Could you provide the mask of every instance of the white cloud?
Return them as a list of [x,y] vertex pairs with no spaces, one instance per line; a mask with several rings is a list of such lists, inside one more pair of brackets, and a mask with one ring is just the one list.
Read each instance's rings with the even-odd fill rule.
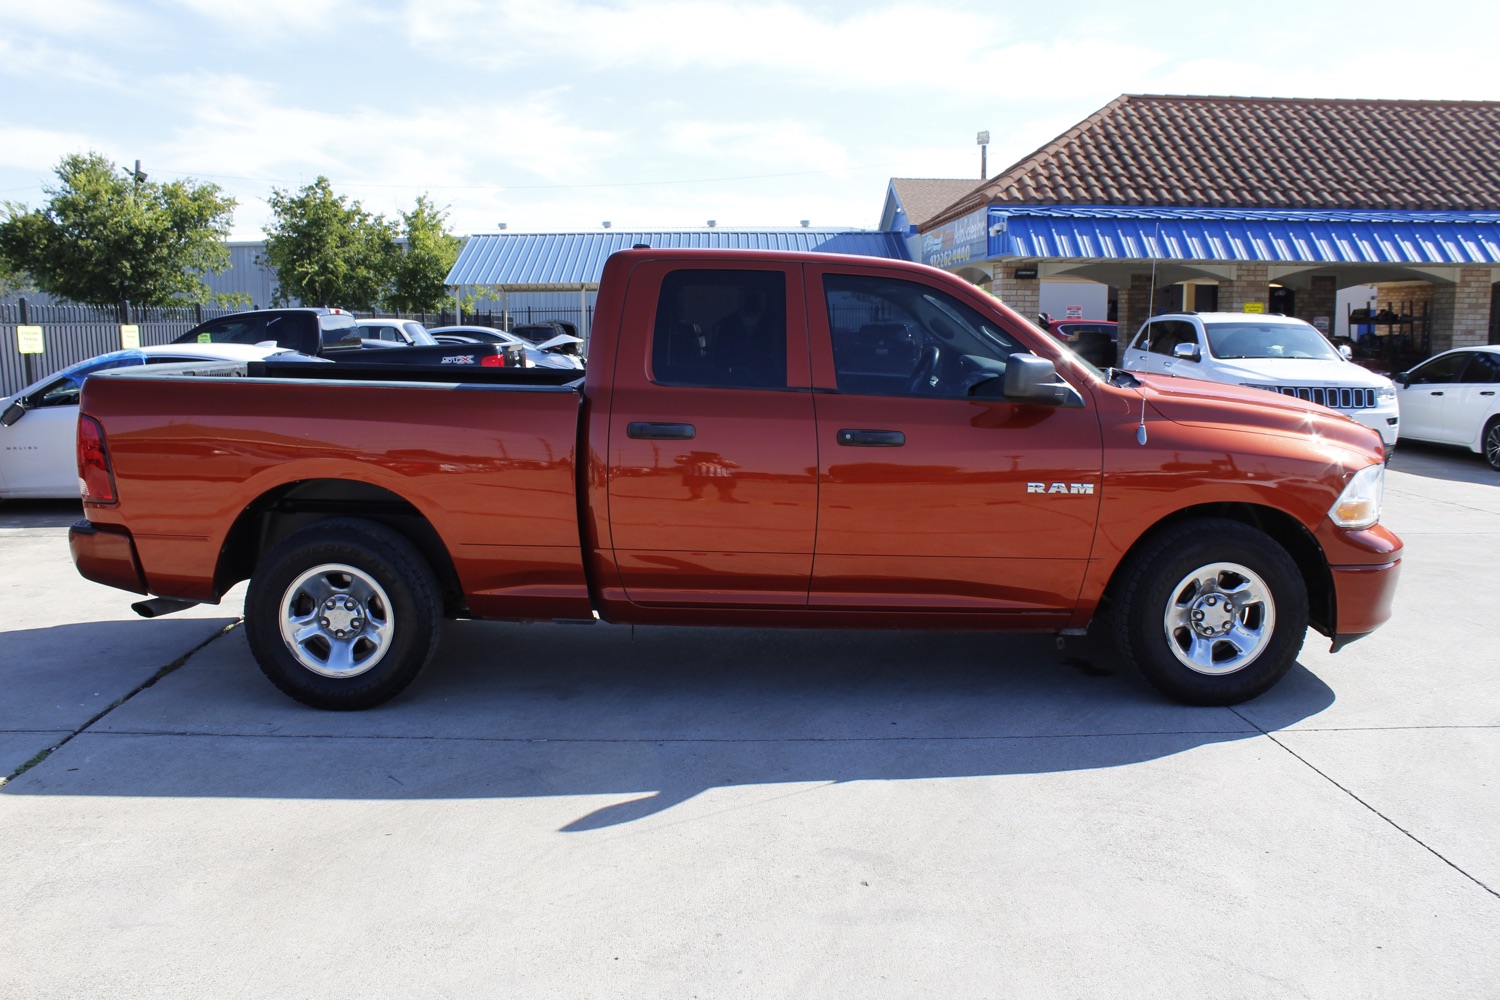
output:
[[23,39],[15,35],[0,33],[0,74],[27,83],[44,80],[55,84],[60,81],[115,90],[121,88],[121,77],[116,66],[74,46],[55,45],[44,39],[31,38]]
[[284,36],[291,34],[303,36],[324,31],[347,31],[357,22],[380,17],[372,3],[355,3],[348,0],[171,0],[174,4],[208,20],[216,21],[238,33],[251,33],[258,37]]
[[123,39],[143,34],[146,17],[132,6],[106,0],[0,0],[0,24],[30,39],[40,33],[72,40],[81,37]]
[[12,168],[44,174],[50,174],[65,154],[72,152],[86,152],[98,145],[94,138],[78,132],[53,130],[0,124],[0,167]]

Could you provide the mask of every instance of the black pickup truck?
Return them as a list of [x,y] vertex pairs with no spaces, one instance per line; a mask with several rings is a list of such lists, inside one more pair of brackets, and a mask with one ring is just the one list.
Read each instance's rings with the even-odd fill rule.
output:
[[174,339],[174,343],[224,343],[257,344],[271,342],[303,354],[343,363],[433,365],[475,365],[494,367],[525,365],[520,350],[503,344],[411,345],[362,336],[354,316],[343,310],[305,307],[259,310],[234,314],[204,322]]

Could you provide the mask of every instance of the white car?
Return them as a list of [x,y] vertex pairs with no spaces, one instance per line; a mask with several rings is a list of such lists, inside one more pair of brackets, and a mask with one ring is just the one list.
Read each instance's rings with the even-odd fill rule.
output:
[[1303,320],[1277,315],[1230,313],[1178,313],[1153,317],[1143,325],[1124,352],[1122,364],[1129,370],[1247,386],[1277,392],[1328,406],[1379,432],[1388,452],[1396,443],[1401,424],[1394,382],[1351,362],[1317,329]]
[[1483,455],[1491,467],[1500,470],[1500,346],[1477,346],[1455,349],[1439,354],[1408,371],[1396,376],[1404,437],[1422,441],[1463,446]]
[[436,342],[421,322],[414,320],[389,317],[383,318],[357,319],[358,337],[366,339],[375,339],[407,346],[431,346]]
[[156,363],[178,363],[196,361],[258,361],[274,355],[296,353],[274,346],[196,343],[121,350],[100,355],[62,369],[0,401],[0,499],[23,498],[78,498],[80,494],[76,460],[76,433],[80,389],[85,376],[103,370]]

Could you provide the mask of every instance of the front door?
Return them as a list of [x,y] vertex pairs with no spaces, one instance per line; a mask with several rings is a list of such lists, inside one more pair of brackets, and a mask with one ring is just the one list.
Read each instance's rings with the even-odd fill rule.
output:
[[826,309],[809,309],[815,371],[820,483],[819,518],[810,605],[830,609],[1056,614],[1074,607],[1091,549],[1101,495],[1101,436],[1096,413],[1087,406],[1016,405],[990,394],[1011,354],[1030,352],[992,319],[944,290],[902,277],[873,277],[829,268],[810,269],[808,302],[824,298]]

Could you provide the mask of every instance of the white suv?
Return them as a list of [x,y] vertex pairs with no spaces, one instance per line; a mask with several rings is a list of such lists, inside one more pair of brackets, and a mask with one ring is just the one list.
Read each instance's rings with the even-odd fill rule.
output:
[[1229,313],[1178,313],[1154,317],[1144,323],[1123,354],[1123,366],[1128,370],[1184,377],[1265,389],[1328,406],[1379,432],[1389,452],[1398,438],[1398,409],[1393,381],[1348,361],[1313,325],[1299,319],[1277,315]]

